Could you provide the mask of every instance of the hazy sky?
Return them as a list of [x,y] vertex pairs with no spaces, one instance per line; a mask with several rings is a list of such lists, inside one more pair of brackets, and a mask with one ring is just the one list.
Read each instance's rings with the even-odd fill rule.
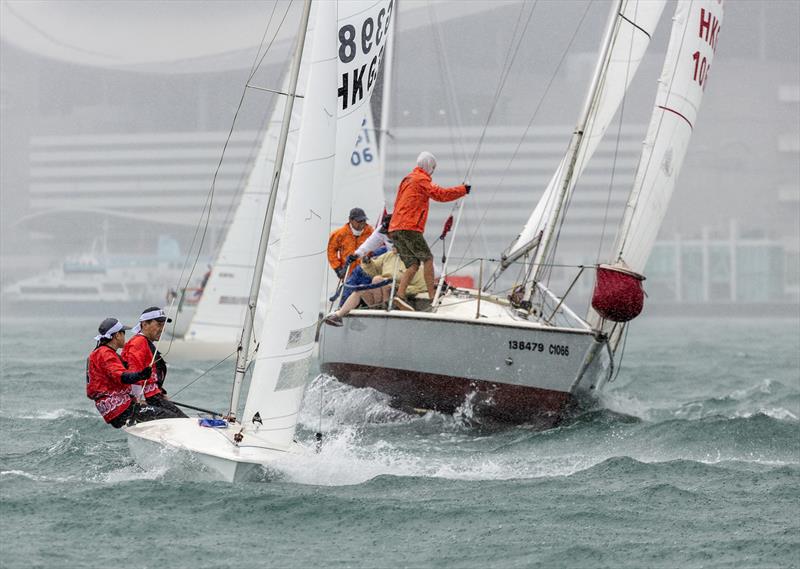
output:
[[[157,124],[173,116],[178,129],[183,111],[180,100],[163,94],[192,95],[192,80],[181,82],[181,73],[193,78],[210,71],[209,81],[232,78],[205,104],[216,110],[213,129],[226,130],[241,87],[241,70],[249,68],[268,19],[285,11],[287,2],[254,1],[48,1],[4,0],[0,5],[2,76],[2,198],[5,204],[16,204],[9,181],[27,175],[28,137],[79,132],[125,131],[125,122],[111,124],[95,119],[99,108],[108,116],[115,103],[124,117],[131,75],[119,69],[139,71],[150,94],[133,88],[137,105],[145,99]],[[790,151],[798,136],[798,102],[791,99],[799,84],[800,2],[793,0],[728,0],[713,79],[705,100],[700,124],[666,226],[676,230],[682,222],[727,227],[726,219],[735,215],[770,233],[770,221],[781,215],[779,237],[793,238],[798,225],[790,210],[799,202],[780,203],[775,196],[797,191],[800,175],[797,151]],[[396,105],[411,112],[445,106],[433,49],[431,19],[440,22],[449,73],[460,103],[467,108],[489,109],[495,91],[496,63],[505,50],[521,6],[519,2],[414,2],[400,1],[399,31],[406,44],[398,46]],[[570,46],[570,57],[560,73],[585,75],[590,66],[610,4],[605,2],[539,0],[530,28],[519,49],[523,55],[502,96],[493,123],[512,126],[527,118],[533,95],[548,78],[583,13],[587,16]],[[576,79],[574,92],[552,94],[542,115],[544,122],[573,122],[584,86]],[[269,62],[281,62],[289,46],[279,39],[292,36],[299,3],[295,1]],[[670,3],[653,42],[651,57],[666,47]],[[240,125],[242,129],[257,130],[263,110]],[[101,75],[106,93],[90,92]],[[147,124],[146,116],[129,128]],[[155,73],[164,75],[160,83],[153,79]],[[778,150],[788,140],[789,152]]]

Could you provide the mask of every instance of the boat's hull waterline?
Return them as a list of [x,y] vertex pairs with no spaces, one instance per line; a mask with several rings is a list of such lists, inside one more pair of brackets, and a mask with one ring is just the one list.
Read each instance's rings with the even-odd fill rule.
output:
[[589,329],[552,327],[512,318],[510,309],[484,302],[481,318],[475,318],[477,304],[473,299],[457,306],[443,307],[436,313],[418,313],[363,310],[350,312],[341,328],[326,327],[320,343],[321,370],[345,383],[358,387],[370,387],[390,395],[394,405],[407,410],[434,410],[450,414],[461,408],[467,415],[505,423],[529,423],[544,428],[554,426],[582,400],[592,397],[601,387],[606,375],[605,344]]
[[261,440],[257,433],[246,432],[241,443],[235,443],[232,438],[242,427],[236,422],[225,429],[201,427],[195,418],[181,419],[165,419],[141,423],[125,428],[130,451],[136,462],[146,468],[171,468],[185,466],[196,472],[198,464],[212,479],[230,482],[240,482],[255,478],[263,471],[263,467],[268,467],[290,454],[300,454],[305,450],[295,442],[284,448]]

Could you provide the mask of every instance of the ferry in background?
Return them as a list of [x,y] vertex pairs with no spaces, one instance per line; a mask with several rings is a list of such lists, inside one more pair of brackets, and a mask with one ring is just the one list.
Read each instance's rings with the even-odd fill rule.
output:
[[147,305],[164,305],[166,301],[163,291],[177,288],[184,262],[178,243],[173,237],[160,235],[156,255],[109,255],[104,240],[94,243],[91,251],[82,255],[66,259],[59,266],[41,274],[18,281],[3,288],[2,301],[5,308],[17,308],[47,310],[80,305],[106,311],[111,307],[122,309],[129,305],[135,310]]

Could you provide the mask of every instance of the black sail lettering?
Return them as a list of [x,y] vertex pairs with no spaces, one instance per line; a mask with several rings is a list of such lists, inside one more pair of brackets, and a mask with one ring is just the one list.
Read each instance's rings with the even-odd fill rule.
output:
[[338,89],[338,97],[342,99],[342,110],[347,109],[348,105],[348,90],[349,74],[345,72],[342,76],[342,85]]
[[363,98],[363,76],[366,69],[366,64],[363,64],[360,69],[353,69],[353,82],[351,104],[357,104],[355,103]]

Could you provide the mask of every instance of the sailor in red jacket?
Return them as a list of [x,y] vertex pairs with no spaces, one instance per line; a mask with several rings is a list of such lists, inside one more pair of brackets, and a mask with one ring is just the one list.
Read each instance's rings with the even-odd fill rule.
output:
[[88,398],[94,401],[97,409],[107,423],[118,429],[129,423],[164,418],[160,410],[147,406],[135,405],[135,399],[131,394],[131,386],[149,377],[152,372],[150,366],[135,373],[128,370],[126,364],[116,352],[125,345],[125,331],[131,329],[114,318],[106,318],[98,328],[99,335],[94,338],[98,343],[86,361],[86,393]]
[[132,331],[136,334],[125,344],[122,354],[122,358],[132,372],[152,368],[151,372],[146,380],[132,387],[133,394],[140,398],[143,397],[148,405],[161,408],[171,417],[187,417],[180,409],[166,398],[166,391],[163,385],[167,370],[166,362],[156,348],[155,344],[159,339],[163,331],[165,323],[173,321],[158,307],[149,307],[142,312],[137,325]]
[[395,246],[400,257],[407,269],[403,274],[398,284],[397,295],[401,301],[405,298],[406,289],[421,263],[429,297],[431,301],[435,295],[433,257],[423,235],[428,215],[430,199],[441,202],[453,201],[469,193],[471,188],[468,184],[447,188],[439,186],[432,182],[432,176],[437,164],[436,159],[430,152],[423,151],[418,155],[416,168],[402,180],[398,189],[388,235]]

